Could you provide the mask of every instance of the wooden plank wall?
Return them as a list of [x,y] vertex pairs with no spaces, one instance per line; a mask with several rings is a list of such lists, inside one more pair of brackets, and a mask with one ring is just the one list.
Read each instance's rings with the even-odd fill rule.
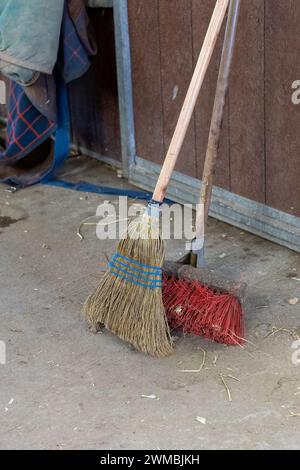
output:
[[[296,106],[291,101],[293,80],[300,80],[300,62],[299,58],[300,42],[299,26],[300,18],[300,0],[242,0],[233,67],[222,134],[216,178],[216,185],[240,195],[300,217],[300,167],[299,163],[300,137],[300,105]],[[132,63],[135,124],[137,151],[138,156],[161,164],[168,146],[208,24],[215,2],[214,0],[128,0]],[[198,104],[176,169],[190,176],[201,177],[222,41],[222,36],[217,44]]]
[[265,80],[266,86],[266,169],[266,201],[268,205],[296,215],[300,215],[300,105],[293,104],[291,98],[292,93],[291,86],[295,80],[300,80],[300,35],[299,31],[300,19],[300,0],[282,0],[278,1],[266,0],[265,4],[266,26],[265,32],[266,64]]
[[119,160],[121,156],[120,141],[120,132],[116,70],[113,14],[112,9],[98,8],[88,10],[93,27],[98,48],[98,54],[91,58],[91,66],[86,74],[69,85],[69,99],[72,122],[73,138],[74,143],[96,153]]

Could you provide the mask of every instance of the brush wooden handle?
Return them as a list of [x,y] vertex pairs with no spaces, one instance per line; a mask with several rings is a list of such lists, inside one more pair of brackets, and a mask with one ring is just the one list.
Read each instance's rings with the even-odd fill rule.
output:
[[177,123],[176,128],[161,170],[153,195],[153,199],[158,202],[163,202],[171,175],[173,171],[187,131],[198,96],[212,55],[216,41],[218,37],[227,8],[229,0],[217,0],[213,13],[200,53],[194,72],[179,118]]
[[217,156],[220,140],[226,99],[229,83],[229,79],[234,49],[240,3],[240,0],[231,0],[229,8],[227,21],[222,52],[217,83],[208,141],[203,173],[199,204],[196,221],[196,238],[204,237],[204,232],[210,205],[212,192],[213,178],[215,172],[217,160]]

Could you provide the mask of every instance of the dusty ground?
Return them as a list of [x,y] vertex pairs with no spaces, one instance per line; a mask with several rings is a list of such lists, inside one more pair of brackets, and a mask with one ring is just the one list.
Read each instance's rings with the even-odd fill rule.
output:
[[[207,258],[238,269],[250,286],[246,318],[248,343],[245,349],[220,345],[195,337],[178,337],[173,357],[156,359],[138,353],[107,332],[94,335],[87,330],[80,314],[83,302],[88,292],[96,283],[101,266],[114,251],[115,243],[96,240],[95,226],[83,227],[84,240],[80,241],[76,233],[78,225],[87,216],[94,215],[98,203],[112,197],[87,194],[45,186],[37,186],[10,195],[0,186],[1,307],[0,340],[6,343],[6,365],[0,365],[0,448],[95,449],[232,449],[271,449],[275,448],[298,449],[300,442],[300,366],[292,363],[293,332],[300,334],[300,303],[290,306],[287,300],[300,296],[300,257],[296,253],[214,220],[209,221]],[[111,185],[126,184],[97,162],[87,164],[79,160],[67,165],[74,179],[92,177]],[[169,242],[168,257],[176,259],[184,247],[178,242]],[[199,373],[181,373],[180,369],[197,369],[202,361],[202,348],[206,351],[205,368]],[[231,391],[231,403],[219,375],[232,376],[225,379]],[[197,421],[196,416],[206,418],[206,424]],[[155,395],[156,398],[145,398],[141,395]]]

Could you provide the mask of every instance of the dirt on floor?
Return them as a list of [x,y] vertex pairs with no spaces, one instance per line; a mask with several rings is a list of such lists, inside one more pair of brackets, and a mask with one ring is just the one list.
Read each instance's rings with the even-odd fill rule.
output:
[[[116,201],[116,196],[89,194],[43,185],[38,185],[12,193],[7,192],[5,186],[0,186],[0,248],[1,252],[0,283],[1,294],[0,329],[0,449],[7,449],[219,449],[297,449],[300,445],[300,344],[300,300],[300,257],[297,253],[210,218],[208,226],[207,260],[235,270],[249,284],[249,294],[246,306],[246,344],[244,348],[220,345],[199,337],[189,337],[176,332],[175,353],[168,358],[156,359],[139,353],[106,331],[96,334],[89,332],[81,316],[82,305],[87,295],[97,283],[107,261],[115,249],[115,241],[98,241],[95,231],[95,218],[88,219],[89,225],[81,226],[82,240],[77,233],[82,220],[95,215],[97,205],[106,200]],[[128,187],[126,181],[116,178],[116,173],[98,162],[74,158],[65,167],[65,175],[74,180],[83,179],[116,187]],[[168,258],[176,260],[184,251],[184,242],[168,241]],[[200,372],[181,372],[199,368],[205,357],[205,362]]]

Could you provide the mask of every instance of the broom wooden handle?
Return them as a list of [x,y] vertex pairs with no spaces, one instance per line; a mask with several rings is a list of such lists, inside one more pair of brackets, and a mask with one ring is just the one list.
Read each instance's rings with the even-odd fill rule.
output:
[[220,141],[222,124],[224,115],[224,110],[229,83],[229,79],[234,49],[240,3],[240,0],[231,0],[229,8],[226,28],[220,64],[215,97],[212,115],[206,154],[203,173],[199,204],[196,221],[196,237],[204,237],[204,231],[208,216],[212,193],[213,177],[215,172],[217,160],[217,155]]
[[171,175],[173,171],[187,131],[198,96],[206,73],[223,20],[228,6],[229,0],[217,0],[203,44],[200,53],[194,72],[173,136],[153,194],[153,199],[158,202],[163,202]]

